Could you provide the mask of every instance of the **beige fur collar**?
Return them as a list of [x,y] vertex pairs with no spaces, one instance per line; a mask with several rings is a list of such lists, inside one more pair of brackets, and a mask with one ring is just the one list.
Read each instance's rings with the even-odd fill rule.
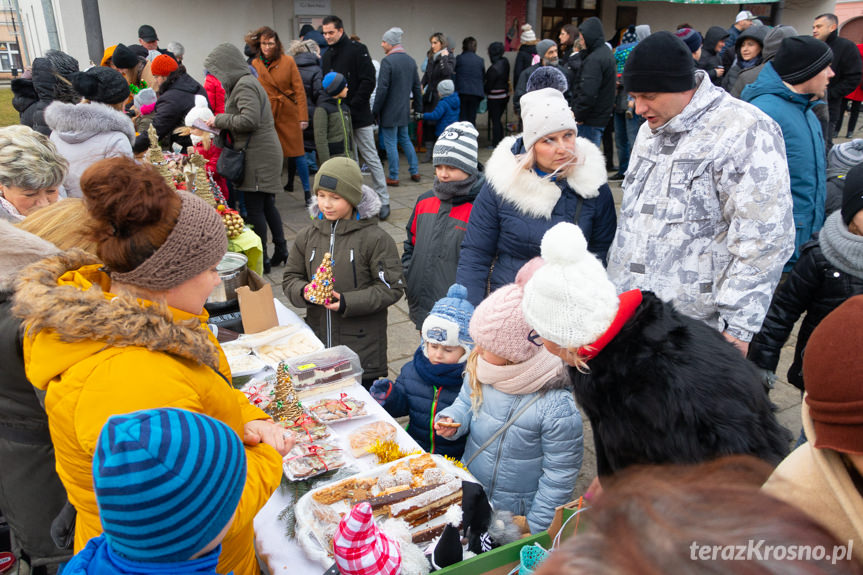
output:
[[[511,150],[517,137],[506,137],[496,148],[486,166],[486,178],[500,197],[514,205],[522,213],[528,216],[549,219],[556,204],[560,197],[561,191],[557,184],[548,179],[541,178],[531,171],[518,169],[518,160]],[[567,183],[574,192],[585,199],[597,197],[601,186],[607,182],[604,157],[599,149],[585,138],[577,138],[576,148],[581,163],[567,179]]]
[[132,296],[121,296],[111,299],[105,298],[104,293],[97,285],[85,291],[75,286],[57,284],[58,278],[68,271],[99,262],[95,257],[81,250],[74,249],[42,260],[26,268],[19,275],[19,287],[15,295],[13,311],[34,333],[44,330],[53,330],[65,342],[98,341],[117,347],[137,346],[164,352],[218,369],[218,352],[197,318],[177,321],[169,307],[162,305],[143,306]]

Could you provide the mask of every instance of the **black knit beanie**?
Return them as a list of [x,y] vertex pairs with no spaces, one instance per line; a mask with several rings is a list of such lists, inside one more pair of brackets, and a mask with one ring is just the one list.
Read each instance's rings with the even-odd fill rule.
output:
[[800,84],[814,77],[832,63],[833,55],[831,48],[824,42],[811,36],[794,36],[783,39],[779,49],[772,62],[773,67],[782,80],[792,85]]
[[128,47],[121,43],[116,46],[112,56],[112,62],[114,66],[120,69],[131,69],[136,67],[138,63],[138,58]]
[[851,222],[856,214],[863,209],[863,163],[849,170],[845,178],[845,185],[843,193],[841,212],[842,218],[846,226]]
[[627,59],[623,74],[624,87],[627,92],[683,92],[695,88],[695,64],[689,47],[678,37],[667,31],[660,31],[650,35],[635,46]]
[[111,68],[98,66],[94,66],[86,71],[73,74],[71,80],[74,88],[81,96],[91,101],[109,104],[115,104],[125,101],[130,94],[129,85],[121,73]]

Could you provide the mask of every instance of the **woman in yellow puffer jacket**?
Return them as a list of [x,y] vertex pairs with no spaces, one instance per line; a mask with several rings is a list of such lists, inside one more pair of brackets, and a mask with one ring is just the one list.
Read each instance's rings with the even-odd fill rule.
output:
[[35,387],[45,390],[50,431],[55,448],[58,473],[77,512],[75,531],[75,553],[102,532],[92,481],[92,459],[99,433],[110,415],[161,407],[180,408],[209,415],[227,424],[245,441],[248,464],[247,481],[234,521],[223,543],[218,572],[251,575],[260,573],[254,553],[253,518],[281,482],[281,455],[290,450],[279,427],[262,411],[250,405],[243,394],[233,389],[225,356],[205,323],[204,303],[219,279],[215,269],[227,247],[223,223],[215,210],[194,195],[169,189],[154,167],[138,165],[126,158],[112,158],[95,163],[82,175],[81,185],[92,220],[99,260],[77,249],[45,259],[22,272],[13,309],[26,325],[24,356],[27,375]]

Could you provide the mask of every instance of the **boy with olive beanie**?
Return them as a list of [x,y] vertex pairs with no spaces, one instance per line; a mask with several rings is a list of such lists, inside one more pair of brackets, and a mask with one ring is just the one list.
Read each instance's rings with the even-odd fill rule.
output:
[[[387,375],[387,309],[402,297],[404,290],[402,271],[395,243],[390,235],[377,226],[381,202],[374,190],[364,185],[360,168],[352,159],[339,156],[322,163],[314,179],[315,202],[308,207],[314,223],[298,233],[286,264],[282,287],[293,305],[307,308],[306,322],[328,347],[346,345],[359,355],[364,372],[363,384],[368,388],[374,380]],[[334,288],[332,302],[323,305],[306,300],[305,289],[321,266],[326,254],[331,257]]]
[[407,235],[404,244],[402,263],[407,284],[407,297],[410,309],[409,314],[417,329],[421,329],[429,310],[455,281],[462,241],[466,232],[473,204],[485,181],[478,159],[478,132],[470,122],[457,122],[447,127],[437,140],[433,152],[435,175],[433,188],[420,196],[406,225]]
[[90,540],[65,568],[64,573],[75,575],[102,573],[146,575],[164,573],[215,574],[223,539],[232,521],[246,482],[246,457],[242,440],[229,426],[208,416],[179,409],[163,408],[135,412],[111,417],[104,426],[96,444],[93,460],[93,479],[103,532],[101,536]]

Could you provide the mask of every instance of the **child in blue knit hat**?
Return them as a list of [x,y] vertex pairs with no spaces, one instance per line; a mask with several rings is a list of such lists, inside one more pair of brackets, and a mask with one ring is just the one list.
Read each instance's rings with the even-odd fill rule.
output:
[[242,441],[229,426],[208,416],[178,409],[166,408],[140,411],[111,417],[104,426],[97,442],[93,459],[93,480],[104,534],[92,540],[68,563],[63,572],[68,575],[134,574],[139,575],[178,573],[197,575],[215,575],[223,540],[232,522],[246,481],[246,457]]
[[474,308],[468,301],[466,288],[458,283],[449,288],[446,297],[437,301],[423,323],[421,333],[423,341],[415,353],[413,360],[404,365],[395,383],[388,379],[377,379],[369,390],[372,395],[393,417],[410,416],[407,431],[425,451],[460,459],[465,447],[466,436],[456,440],[450,440],[435,434],[433,424],[436,414],[452,404],[461,389],[467,358],[473,347],[473,342],[467,330]]

